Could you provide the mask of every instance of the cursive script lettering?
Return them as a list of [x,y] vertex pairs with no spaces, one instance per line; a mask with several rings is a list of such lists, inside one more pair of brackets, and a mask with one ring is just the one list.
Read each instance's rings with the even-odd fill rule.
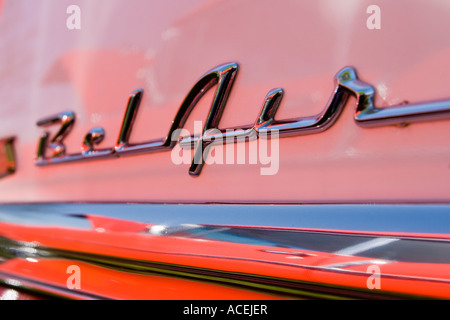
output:
[[[45,132],[39,141],[36,162],[38,166],[86,160],[103,159],[132,154],[164,151],[171,150],[178,142],[181,148],[194,148],[194,154],[189,171],[190,175],[197,176],[201,173],[204,163],[204,150],[216,143],[232,140],[236,142],[267,138],[276,133],[277,137],[313,134],[325,131],[336,122],[351,95],[356,98],[355,122],[362,126],[404,125],[414,122],[443,119],[450,117],[450,100],[392,106],[387,108],[379,108],[374,105],[375,90],[373,86],[360,80],[352,67],[345,67],[335,75],[335,87],[323,111],[317,115],[287,120],[276,120],[275,117],[284,93],[281,88],[271,89],[266,96],[260,112],[254,125],[237,130],[221,129],[218,126],[238,71],[238,63],[228,63],[212,69],[202,76],[189,92],[178,110],[166,136],[155,140],[138,143],[130,143],[129,139],[141,102],[143,90],[139,89],[130,94],[116,145],[112,148],[100,149],[94,147],[103,140],[104,131],[100,126],[89,131],[82,143],[82,152],[74,154],[67,154],[63,140],[71,130],[75,120],[74,112],[69,111],[37,121],[37,126],[48,126],[59,122],[60,128],[57,134],[49,141],[49,133]],[[213,100],[201,135],[188,136],[180,138],[179,136],[190,114],[204,94],[212,87],[216,87]],[[47,149],[51,150],[51,156],[46,156]]]

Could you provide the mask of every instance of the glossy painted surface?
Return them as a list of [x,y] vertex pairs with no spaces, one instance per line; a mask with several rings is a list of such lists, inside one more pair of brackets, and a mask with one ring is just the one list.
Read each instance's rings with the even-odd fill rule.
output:
[[[343,66],[354,66],[360,78],[376,87],[376,105],[385,108],[405,101],[414,102],[434,101],[449,98],[448,43],[443,35],[448,28],[448,5],[445,1],[380,3],[382,23],[380,30],[369,30],[366,26],[368,1],[349,1],[342,5],[329,1],[304,2],[300,1],[199,1],[160,3],[111,1],[79,2],[82,17],[81,30],[69,30],[66,26],[68,1],[23,1],[7,1],[3,3],[0,24],[0,44],[4,58],[0,64],[2,108],[0,112],[4,123],[0,129],[0,137],[17,136],[18,169],[14,176],[1,180],[1,201],[111,201],[230,202],[320,202],[449,201],[450,150],[447,139],[449,132],[448,120],[415,124],[405,127],[362,128],[354,124],[352,108],[345,108],[337,123],[329,130],[323,133],[280,140],[279,171],[273,176],[261,176],[260,170],[263,164],[206,165],[207,172],[196,179],[186,175],[189,165],[174,165],[169,153],[125,157],[118,160],[71,164],[48,168],[36,167],[33,160],[43,129],[35,125],[39,119],[67,110],[74,110],[78,120],[65,140],[68,153],[79,152],[86,133],[94,127],[103,126],[106,135],[97,148],[116,144],[129,92],[142,87],[146,93],[129,142],[136,143],[160,138],[168,132],[174,115],[187,93],[203,73],[218,65],[232,61],[239,62],[240,70],[219,127],[244,127],[254,122],[266,94],[271,88],[282,87],[286,94],[276,115],[283,119],[314,115],[322,111],[333,88],[333,77]],[[212,96],[207,94],[189,117],[186,128],[192,132],[193,120],[205,120]],[[347,102],[354,107],[353,97]]]
[[[23,206],[0,206],[0,282],[13,288],[57,297],[91,299],[234,299],[367,298],[399,299],[410,298],[449,298],[450,278],[450,235],[440,233],[440,228],[432,227],[425,233],[413,232],[421,227],[405,225],[396,229],[402,232],[369,231],[370,224],[356,226],[344,221],[349,215],[341,214],[344,229],[326,228],[327,220],[315,220],[316,228],[281,227],[276,225],[274,215],[266,219],[253,216],[248,209],[265,210],[266,206],[239,206],[219,205],[212,209],[210,205],[192,207],[188,205],[50,205],[34,205]],[[362,215],[394,210],[391,214],[393,219],[411,211],[409,206],[375,206],[369,209],[336,206],[314,209],[303,206],[293,206],[286,209],[272,208],[280,221],[292,211],[297,213],[297,220],[307,220],[308,210],[324,215],[331,215],[341,211],[358,210]],[[414,206],[415,210],[430,213],[430,217],[437,217],[448,210],[448,206]],[[222,224],[208,224],[208,211],[217,210],[222,216]],[[79,269],[79,287],[71,287],[71,266]],[[202,219],[205,223],[177,223],[177,219],[191,219],[198,222]],[[383,229],[379,221],[374,220],[372,227]],[[229,217],[238,213],[242,218]],[[101,214],[81,214],[89,211]],[[198,213],[190,215],[193,210]]]
[[[219,0],[165,1],[123,0],[5,0],[0,2],[0,143],[0,281],[2,297],[42,297],[58,297],[88,299],[258,299],[323,298],[449,298],[450,159],[448,105],[450,97],[449,28],[450,4],[446,1],[376,1],[381,10],[381,29],[370,30],[367,25],[369,1]],[[168,133],[182,126],[190,133],[185,145],[205,144],[211,129],[240,129],[234,135],[260,134],[268,128],[281,128],[280,133],[315,133],[281,138],[271,152],[279,151],[277,170],[273,175],[260,174],[268,164],[261,160],[251,165],[249,151],[261,148],[257,140],[236,143],[233,147],[246,149],[246,163],[193,165],[194,152],[189,154],[189,163],[175,164],[171,152],[141,153],[149,148],[169,149]],[[69,289],[67,268],[76,264],[82,270],[82,289]],[[80,30],[67,28],[68,6],[75,4],[81,8]],[[98,160],[43,166],[65,154],[74,157],[96,156]],[[370,289],[371,267],[379,267],[382,288]],[[197,137],[195,121],[202,121]]]

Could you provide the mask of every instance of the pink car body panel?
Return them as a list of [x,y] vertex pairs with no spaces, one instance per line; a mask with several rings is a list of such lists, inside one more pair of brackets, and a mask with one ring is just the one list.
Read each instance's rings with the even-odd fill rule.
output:
[[[29,292],[73,298],[190,298],[191,281],[204,281],[192,298],[205,299],[207,289],[214,293],[213,298],[302,298],[307,288],[314,288],[311,296],[420,297],[448,298],[450,276],[447,257],[450,191],[450,107],[443,112],[432,112],[427,108],[435,101],[450,102],[450,37],[450,3],[443,1],[380,1],[209,0],[171,1],[73,0],[0,0],[0,150],[0,200],[0,296],[30,299]],[[262,106],[269,91],[280,87],[285,92],[273,121],[319,115],[347,83],[334,77],[346,66],[356,69],[359,82],[342,94],[349,98],[335,122],[320,132],[280,137],[272,147],[270,164],[259,158],[251,164],[248,153],[271,139],[232,143],[234,150],[245,149],[245,163],[206,164],[197,178],[188,174],[190,164],[175,164],[172,151],[122,155],[115,149],[122,126],[130,93],[142,88],[144,94],[128,141],[135,144],[165,138],[184,99],[206,72],[228,63],[236,63],[239,67],[217,128],[255,128],[262,116]],[[107,159],[44,165],[35,162],[44,131],[54,137],[59,125],[46,126],[39,120],[71,110],[77,119],[64,141],[67,154],[80,153],[87,133],[94,127],[103,127],[106,136],[95,148],[111,148],[116,153]],[[417,117],[422,121],[366,127],[357,121],[362,82],[375,88],[375,107],[385,110],[399,110],[421,102],[433,119]],[[183,128],[195,135],[196,121],[206,122],[214,97],[214,87],[198,101]],[[66,265],[78,263],[90,281],[88,290],[76,292],[66,286]],[[384,267],[383,292],[366,287],[370,263]],[[72,4],[80,8],[80,28],[68,28]],[[380,28],[372,29],[368,24],[372,14],[368,8],[375,4],[379,8]],[[164,295],[148,294],[142,283],[164,287]],[[15,291],[14,283],[20,280],[27,294]],[[182,274],[183,281],[173,277],[173,270]],[[14,147],[15,162],[6,148]],[[242,277],[242,287],[232,287]],[[272,174],[261,174],[272,165]],[[186,150],[190,162],[195,153]]]
[[[38,141],[44,129],[35,125],[40,118],[69,109],[77,114],[76,125],[65,141],[68,151],[78,152],[84,135],[93,126],[102,126],[107,134],[101,146],[114,146],[130,92],[137,88],[144,88],[144,98],[130,140],[137,142],[164,136],[185,95],[204,72],[225,62],[238,61],[240,69],[219,127],[240,127],[253,123],[257,117],[267,91],[275,87],[283,88],[286,93],[277,116],[282,119],[313,115],[322,111],[333,90],[333,76],[343,67],[349,65],[356,68],[361,78],[377,88],[376,105],[385,107],[405,101],[418,102],[449,98],[450,66],[446,58],[450,49],[443,36],[448,28],[448,5],[440,1],[399,3],[380,2],[382,24],[380,30],[371,30],[366,27],[368,1],[337,3],[333,1],[304,2],[288,1],[198,1],[149,4],[145,1],[111,1],[81,2],[81,30],[69,30],[66,25],[68,1],[33,3],[18,1],[5,1],[0,22],[0,44],[4,58],[0,64],[2,81],[0,92],[2,99],[1,117],[6,120],[0,129],[0,136],[17,135],[17,172],[0,183],[0,197],[3,202],[38,201],[110,201],[267,202],[285,203],[310,202],[448,201],[450,194],[450,157],[448,120],[420,123],[403,128],[393,126],[365,129],[354,123],[354,98],[350,99],[336,124],[324,133],[279,139],[279,170],[275,175],[260,175],[262,164],[206,165],[202,175],[194,179],[187,174],[188,165],[174,165],[168,152],[40,168],[33,163]],[[189,118],[186,128],[192,132],[194,120],[204,121],[212,93],[202,99]]]

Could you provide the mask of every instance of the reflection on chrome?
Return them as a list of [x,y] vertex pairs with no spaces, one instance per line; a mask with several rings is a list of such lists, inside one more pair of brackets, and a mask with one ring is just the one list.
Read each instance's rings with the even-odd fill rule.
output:
[[396,106],[392,106],[387,108],[379,108],[374,105],[375,93],[374,87],[358,79],[356,72],[353,68],[347,67],[339,72],[336,77],[339,86],[347,90],[357,98],[357,105],[355,117],[356,122],[361,125],[366,126],[397,125],[406,125],[413,122],[427,121],[448,118],[450,114],[450,100],[445,100],[411,104],[407,103]]
[[8,289],[7,291],[6,289],[0,297],[0,300],[17,300],[19,296],[19,295],[18,291],[12,289]]
[[199,228],[200,226],[199,225],[191,224],[183,224],[181,225],[176,226],[158,225],[153,225],[148,227],[148,232],[153,235],[157,235],[162,236],[162,235],[166,236],[174,233],[183,231],[187,231],[191,229]]
[[82,149],[82,153],[86,155],[92,154],[94,151],[94,145],[96,145],[103,141],[105,134],[104,129],[100,127],[96,127],[92,129],[91,129],[85,137],[83,142]]
[[48,143],[49,137],[49,133],[47,132],[40,138],[38,146],[37,156],[37,160],[43,160],[45,157],[46,149],[51,149],[52,152],[51,157],[58,157],[65,156],[66,152],[66,148],[63,142],[64,138],[69,134],[72,129],[75,122],[75,116],[74,112],[70,111],[65,111],[53,116],[42,119],[37,122],[37,125],[46,127],[55,124],[60,124],[60,128],[51,140]]
[[5,281],[4,281],[7,285],[11,286],[18,287],[22,285],[22,282],[18,280],[14,279],[5,279]]
[[[38,121],[37,126],[46,126],[59,123],[60,128],[56,135],[48,142],[49,133],[45,133],[39,142],[36,160],[36,165],[45,165],[85,160],[102,159],[132,154],[166,151],[172,149],[179,141],[181,148],[195,148],[195,153],[188,174],[195,176],[200,174],[205,161],[201,161],[203,156],[203,150],[214,143],[239,142],[260,138],[266,139],[276,132],[280,136],[303,135],[322,132],[331,127],[337,120],[351,95],[356,97],[355,121],[359,124],[365,126],[405,125],[414,122],[444,119],[450,117],[450,100],[393,106],[386,108],[379,108],[374,105],[375,91],[374,87],[360,80],[352,67],[345,67],[335,75],[335,89],[321,114],[294,119],[276,120],[276,114],[284,94],[281,88],[271,89],[265,97],[261,111],[254,125],[235,130],[227,129],[219,129],[219,123],[238,71],[238,63],[228,63],[212,69],[202,76],[189,92],[180,107],[173,120],[167,135],[160,139],[139,143],[130,143],[129,140],[142,98],[143,89],[134,90],[129,97],[116,145],[112,148],[95,150],[94,146],[103,140],[104,132],[102,128],[93,128],[83,140],[81,153],[67,155],[63,141],[71,129],[75,120],[75,113],[68,111]],[[204,128],[201,136],[179,137],[180,133],[193,109],[208,90],[214,86],[217,86]],[[48,158],[45,154],[46,148],[52,151]]]
[[6,289],[0,297],[0,300],[17,300],[19,297],[19,292],[16,292],[18,291],[12,289],[8,289],[7,291]]

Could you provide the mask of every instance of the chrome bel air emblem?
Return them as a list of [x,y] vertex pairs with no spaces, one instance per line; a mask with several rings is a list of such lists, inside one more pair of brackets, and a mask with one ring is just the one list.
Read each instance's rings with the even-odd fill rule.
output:
[[[392,106],[387,108],[379,108],[374,105],[375,90],[373,86],[358,79],[356,72],[352,67],[345,67],[335,75],[335,88],[323,111],[318,115],[287,120],[275,120],[275,116],[283,96],[283,89],[277,88],[269,91],[265,98],[259,115],[253,126],[237,130],[220,129],[218,126],[238,71],[238,63],[228,63],[212,69],[202,76],[188,93],[175,116],[166,136],[160,139],[138,143],[131,143],[129,139],[140,104],[143,93],[142,88],[132,92],[129,98],[115,147],[100,149],[95,147],[103,140],[105,133],[101,127],[92,128],[83,139],[80,153],[67,154],[63,139],[70,133],[75,121],[75,113],[68,111],[39,120],[36,125],[45,127],[50,125],[59,124],[59,130],[52,138],[47,131],[40,139],[35,163],[39,166],[85,160],[104,159],[127,155],[171,150],[178,143],[184,147],[202,147],[195,150],[203,150],[215,141],[242,141],[243,136],[247,140],[267,137],[275,131],[280,137],[311,134],[325,131],[335,123],[351,95],[356,98],[356,109],[354,118],[357,124],[364,126],[404,125],[415,122],[441,119],[450,117],[450,100]],[[213,87],[217,88],[201,136],[183,137],[180,142],[175,136],[178,129],[182,129],[190,114],[204,94]],[[201,172],[204,161],[197,161],[202,155],[196,152],[189,169],[189,175],[198,176]]]

